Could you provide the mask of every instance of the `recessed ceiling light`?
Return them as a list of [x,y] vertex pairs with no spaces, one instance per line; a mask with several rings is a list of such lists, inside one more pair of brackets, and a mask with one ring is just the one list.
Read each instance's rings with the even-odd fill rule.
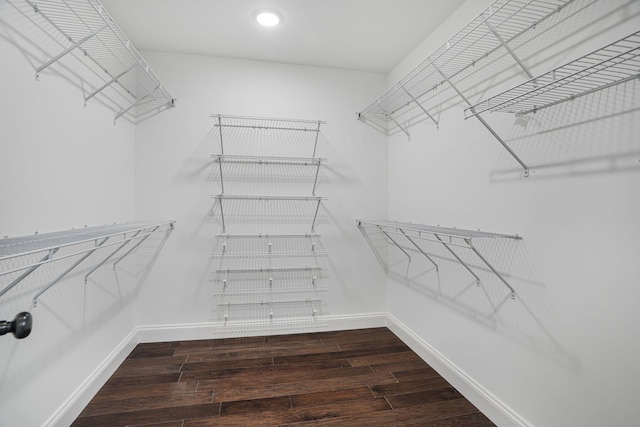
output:
[[256,17],[257,22],[262,25],[268,27],[272,27],[278,25],[280,22],[280,16],[276,13],[272,11],[262,11],[257,14]]

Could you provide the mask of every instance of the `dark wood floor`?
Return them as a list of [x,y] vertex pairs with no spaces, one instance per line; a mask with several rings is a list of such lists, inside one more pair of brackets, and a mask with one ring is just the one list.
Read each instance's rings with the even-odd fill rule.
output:
[[143,344],[138,345],[75,421],[73,426],[154,426],[161,427],[258,426],[494,426],[485,416],[385,327],[361,330],[261,337]]

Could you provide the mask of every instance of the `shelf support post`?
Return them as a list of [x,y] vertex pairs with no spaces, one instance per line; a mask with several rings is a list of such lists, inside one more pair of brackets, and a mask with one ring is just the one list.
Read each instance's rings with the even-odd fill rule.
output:
[[433,65],[433,66],[438,72],[447,82],[462,99],[471,109],[475,116],[510,154],[524,169],[524,176],[527,177],[529,176],[529,168],[519,157],[497,133],[480,115],[475,113],[475,110],[470,102],[462,93],[437,66]]
[[32,299],[32,306],[35,307],[37,306],[37,301],[40,296],[46,292],[56,284],[70,272],[74,269],[97,250],[105,243],[106,243],[109,237],[104,237],[100,242],[96,241],[95,248],[91,250],[84,255],[72,265],[63,272],[45,287],[38,292]]
[[430,256],[412,239],[400,228],[397,229],[404,235],[406,239],[414,245],[418,251],[422,253],[435,267],[437,273],[439,270],[438,266]]
[[403,90],[412,100],[434,123],[439,129],[439,124],[437,120],[425,109],[423,105],[419,103],[415,97],[403,86],[401,86]]
[[411,257],[406,250],[399,245],[387,232],[382,229],[383,228],[378,227],[382,234],[388,239],[406,255],[409,261],[410,263],[411,261]]
[[123,243],[119,246],[109,255],[102,261],[88,272],[84,277],[84,281],[85,285],[88,281],[88,277],[103,265],[111,258],[132,239],[136,237],[143,230],[139,230],[129,239],[128,239]]
[[77,48],[90,39],[96,35],[107,27],[106,24],[101,27],[90,34],[86,36],[80,40],[74,43],[66,49],[48,61],[37,68],[36,69],[36,79],[38,79],[41,72],[48,67],[72,51]]
[[222,224],[222,233],[226,233],[226,226],[223,207],[223,201],[222,203],[223,198],[222,195],[218,195],[217,198],[219,203],[221,216]]
[[1,297],[23,280],[33,272],[41,265],[46,261],[51,259],[56,252],[57,252],[59,248],[55,248],[48,252],[41,260],[38,264],[31,267],[3,289],[0,293],[0,297]]
[[476,279],[476,284],[479,285],[480,283],[480,279],[463,260],[458,256],[438,234],[434,234],[434,235],[440,242],[456,259],[459,263],[463,265],[468,272]]
[[481,259],[484,264],[488,266],[491,271],[507,286],[511,292],[511,298],[515,300],[515,290],[504,278],[482,255],[473,245],[471,239],[465,239],[465,241],[468,245],[471,250]]

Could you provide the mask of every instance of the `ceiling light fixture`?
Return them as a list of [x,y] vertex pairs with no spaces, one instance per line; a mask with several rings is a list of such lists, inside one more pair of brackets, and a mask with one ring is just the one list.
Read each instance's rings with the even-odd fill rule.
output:
[[262,11],[257,14],[256,17],[257,22],[263,26],[268,27],[272,27],[278,25],[280,22],[280,16],[276,13],[272,11]]

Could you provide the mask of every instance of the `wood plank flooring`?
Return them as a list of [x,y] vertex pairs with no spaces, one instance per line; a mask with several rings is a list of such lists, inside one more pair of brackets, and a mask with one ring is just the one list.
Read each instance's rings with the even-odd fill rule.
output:
[[73,423],[75,427],[124,426],[139,427],[274,426],[495,426],[485,416],[385,327],[359,330],[259,337],[142,344],[138,345]]

